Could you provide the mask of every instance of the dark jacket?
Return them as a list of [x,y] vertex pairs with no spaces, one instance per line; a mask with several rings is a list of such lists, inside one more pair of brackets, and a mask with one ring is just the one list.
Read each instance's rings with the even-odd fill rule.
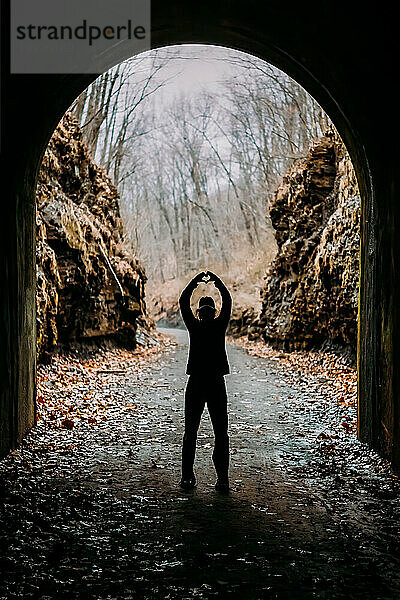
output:
[[180,308],[183,320],[188,330],[190,343],[188,360],[186,373],[190,375],[224,375],[229,373],[229,365],[226,352],[225,343],[225,334],[229,321],[231,312],[232,300],[229,292],[221,280],[219,279],[214,282],[221,295],[222,301],[221,311],[218,317],[213,319],[202,321],[196,318],[193,314],[190,305],[190,298],[198,282],[191,281],[183,291],[179,300]]

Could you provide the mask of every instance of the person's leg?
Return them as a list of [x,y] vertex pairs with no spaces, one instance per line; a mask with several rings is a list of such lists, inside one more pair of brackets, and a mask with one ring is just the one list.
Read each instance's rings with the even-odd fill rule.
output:
[[214,450],[212,456],[219,483],[228,486],[229,454],[228,418],[227,411],[227,396],[224,378],[222,376],[209,381],[210,387],[208,399],[207,403],[213,427],[215,439]]
[[196,447],[197,434],[202,413],[204,408],[205,402],[202,396],[198,380],[194,377],[190,376],[186,387],[185,396],[185,431],[183,439],[182,452],[182,480],[188,481],[194,478],[194,474],[193,469]]

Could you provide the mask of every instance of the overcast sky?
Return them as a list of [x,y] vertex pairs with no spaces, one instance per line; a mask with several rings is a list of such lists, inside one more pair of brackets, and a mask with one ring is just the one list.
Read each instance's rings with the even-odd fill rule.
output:
[[[209,92],[217,91],[222,82],[239,74],[241,70],[228,59],[234,56],[247,57],[244,53],[228,48],[215,46],[195,45],[181,45],[158,49],[159,56],[168,56],[173,57],[160,72],[160,79],[168,79],[167,83],[157,94],[157,102],[168,104],[178,93],[190,96],[195,96],[204,89]],[[154,55],[154,51],[150,51],[139,56],[146,56],[150,58]],[[139,77],[143,78],[143,71]]]

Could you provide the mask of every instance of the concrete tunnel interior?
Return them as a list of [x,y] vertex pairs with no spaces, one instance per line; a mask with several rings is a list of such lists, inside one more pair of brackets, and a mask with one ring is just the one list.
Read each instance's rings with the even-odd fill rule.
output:
[[[266,6],[255,0],[243,15],[243,6],[238,2],[221,2],[216,6],[207,3],[197,6],[177,0],[167,4],[158,1],[152,3],[152,47],[184,43],[207,43],[235,48],[262,58],[286,72],[303,86],[329,114],[347,147],[356,171],[362,199],[358,352],[358,430],[360,440],[374,448],[396,468],[400,468],[400,374],[397,368],[400,325],[399,319],[400,293],[399,281],[400,255],[398,188],[398,170],[396,166],[396,135],[392,133],[395,95],[384,93],[391,81],[390,76],[396,57],[391,51],[388,21],[350,9],[345,18],[340,12],[329,14],[329,7],[320,7],[315,13],[309,5],[304,14],[298,5],[288,13],[286,7]],[[59,119],[77,96],[98,75],[15,75],[3,70],[3,115],[3,158],[11,186],[4,203],[1,273],[1,322],[2,342],[0,356],[2,386],[1,390],[0,453],[4,455],[18,444],[25,433],[35,422],[35,185],[43,153]],[[107,55],[107,69],[127,58],[126,51],[120,55],[116,49]],[[3,38],[5,59],[9,58],[8,33]],[[340,49],[328,40],[340,39]]]

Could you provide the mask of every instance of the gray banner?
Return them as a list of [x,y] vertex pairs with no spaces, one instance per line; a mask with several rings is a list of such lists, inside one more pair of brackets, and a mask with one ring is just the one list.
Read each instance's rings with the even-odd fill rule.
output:
[[11,73],[101,73],[128,56],[150,49],[150,0],[11,0]]

